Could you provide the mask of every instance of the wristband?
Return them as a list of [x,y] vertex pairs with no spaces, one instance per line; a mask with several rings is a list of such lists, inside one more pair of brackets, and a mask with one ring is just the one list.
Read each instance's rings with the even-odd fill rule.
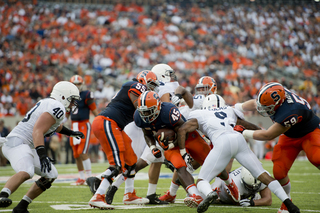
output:
[[245,138],[248,139],[253,139],[253,133],[256,131],[252,130],[244,130],[242,133]]
[[185,153],[186,155],[186,149],[180,149],[180,153],[182,157]]
[[243,103],[236,103],[235,105],[235,109],[236,109],[242,112],[242,113],[246,111],[244,111],[242,106],[243,104]]
[[175,147],[176,146],[172,143],[171,142],[168,146],[168,150],[169,150]]
[[155,145],[151,145],[150,148],[151,151],[157,147]]
[[69,136],[73,134],[73,131],[72,130],[67,128],[64,126],[63,126],[59,133],[62,134]]
[[39,145],[41,146],[38,146],[35,148],[38,155],[40,159],[41,159],[41,158],[46,156],[46,151],[44,146],[43,145]]

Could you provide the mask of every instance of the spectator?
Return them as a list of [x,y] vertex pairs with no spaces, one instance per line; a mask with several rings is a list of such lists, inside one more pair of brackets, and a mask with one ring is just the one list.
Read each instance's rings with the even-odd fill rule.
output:
[[[9,133],[9,131],[7,127],[5,127],[4,122],[4,120],[0,120],[0,136],[2,137],[6,137]],[[6,166],[7,164],[7,160],[4,156],[1,150],[2,150],[0,147],[0,166]]]

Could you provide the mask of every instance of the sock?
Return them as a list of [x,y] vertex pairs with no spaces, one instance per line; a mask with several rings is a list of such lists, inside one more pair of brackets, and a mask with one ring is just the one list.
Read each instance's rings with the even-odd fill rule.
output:
[[0,193],[0,197],[4,197],[8,198],[11,194],[11,190],[8,188],[3,188]]
[[134,190],[134,178],[127,178],[125,181],[125,191],[124,193],[126,194],[130,192],[131,194]]
[[123,175],[121,173],[112,184],[112,185],[117,187],[118,189],[122,183],[125,182],[125,179]]
[[25,195],[23,198],[16,207],[16,208],[21,209],[27,209],[28,206],[32,201],[30,198]]
[[84,170],[80,170],[78,171],[80,178],[80,179],[85,180]]
[[25,195],[23,195],[25,196],[21,199],[26,201],[30,204],[32,201],[32,199]]
[[289,198],[288,196],[277,180],[273,180],[275,181],[270,182],[268,186],[268,187],[271,191],[272,192],[283,202],[285,200]]
[[[95,194],[99,194],[103,195],[105,194],[107,190],[110,185],[110,183],[106,178],[102,178],[102,180],[100,184],[98,189],[97,190]],[[103,174],[103,175],[107,175],[107,176],[111,174],[111,170],[109,169],[107,169]]]
[[286,184],[282,185],[283,188],[286,193],[291,200],[290,192],[291,190],[291,184],[290,179]]
[[84,169],[86,173],[86,177],[90,177],[91,175],[91,162],[89,157],[88,159],[87,159],[83,161],[82,161]]
[[148,186],[147,196],[150,195],[157,193],[156,192],[157,184],[155,184],[149,183]]
[[201,195],[200,194],[195,184],[192,184],[188,186],[187,185],[186,189],[189,194],[189,195],[193,195],[193,194],[197,195]]
[[170,194],[171,196],[175,196],[179,187],[180,186],[176,184],[172,181],[171,180],[170,190],[169,188]]
[[209,182],[204,180],[202,180],[197,183],[197,187],[199,191],[200,192],[204,195],[207,196],[210,192],[211,194],[212,190],[211,186]]
[[230,185],[228,184],[232,183],[232,180],[229,175],[228,173],[228,178],[225,180],[221,178],[225,183],[226,185]]

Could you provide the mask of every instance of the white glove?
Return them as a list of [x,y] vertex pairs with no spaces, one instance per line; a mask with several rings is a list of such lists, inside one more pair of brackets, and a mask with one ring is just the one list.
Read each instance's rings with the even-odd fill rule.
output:
[[172,97],[171,98],[172,103],[177,106],[179,105],[180,101],[182,98],[181,94],[176,94],[178,95],[175,95]]
[[254,202],[253,199],[244,199],[240,200],[239,204],[243,207],[245,207],[254,206]]
[[186,170],[191,174],[196,170],[193,168],[192,162],[195,160],[187,153],[186,153],[182,156],[185,161],[187,166]]

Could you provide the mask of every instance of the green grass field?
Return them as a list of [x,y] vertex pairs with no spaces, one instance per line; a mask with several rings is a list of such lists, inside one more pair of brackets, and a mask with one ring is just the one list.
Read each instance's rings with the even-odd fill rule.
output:
[[[196,209],[191,209],[183,204],[183,199],[185,198],[186,192],[180,188],[178,191],[176,203],[172,204],[159,206],[151,205],[139,206],[133,205],[129,206],[122,203],[124,189],[124,185],[121,186],[115,196],[113,204],[116,208],[115,210],[105,210],[93,209],[88,206],[88,202],[92,196],[88,186],[70,186],[70,179],[66,181],[57,180],[52,187],[32,202],[29,206],[30,213],[45,213],[66,212],[71,213],[108,211],[117,212],[137,212],[141,213],[150,212],[172,212],[179,213],[196,212]],[[301,212],[320,212],[320,171],[312,165],[309,161],[301,161],[297,160],[294,164],[289,174],[291,180],[292,188],[291,194],[293,201],[301,210]],[[223,213],[228,212],[232,213],[247,212],[275,213],[282,203],[277,197],[273,195],[273,202],[271,206],[265,207],[252,207],[244,208],[239,206],[217,205],[211,205],[207,212],[216,212]],[[146,196],[148,184],[146,179],[148,167],[138,174],[135,181],[135,187],[138,196]],[[1,208],[0,212],[11,212],[29,188],[32,181],[27,182],[29,183],[24,183],[15,193],[10,196],[14,203],[8,208]],[[157,193],[162,195],[169,189],[171,177],[171,171],[163,166],[161,172],[162,175],[158,184]],[[71,164],[66,165],[56,165],[60,175],[77,174],[76,166]],[[15,174],[10,166],[0,168],[1,180],[0,187],[3,188],[5,181],[5,176],[9,176]],[[108,164],[92,164],[92,171],[95,175],[105,170]],[[264,168],[272,174],[272,161],[262,161]],[[240,167],[239,163],[234,162],[233,168]],[[200,170],[195,171],[195,180]]]

